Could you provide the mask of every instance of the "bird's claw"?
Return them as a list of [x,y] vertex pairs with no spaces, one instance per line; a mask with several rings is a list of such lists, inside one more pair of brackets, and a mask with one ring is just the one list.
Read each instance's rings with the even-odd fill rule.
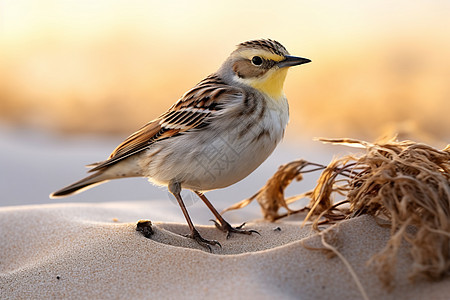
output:
[[201,236],[197,230],[195,230],[191,232],[191,234],[184,236],[194,240],[200,245],[208,249],[210,253],[212,250],[211,245],[216,246],[220,246],[218,247],[222,248],[222,246],[218,241],[214,240],[209,240],[205,239]]
[[218,222],[215,220],[211,219],[210,221],[212,221],[218,229],[222,231],[227,233],[227,240],[231,235],[231,233],[237,233],[251,235],[249,234],[255,233],[259,235],[261,234],[258,231],[254,230],[248,230],[242,229],[245,225],[246,223],[245,222],[241,224],[242,225],[236,227],[232,227],[228,222],[224,221],[223,224]]

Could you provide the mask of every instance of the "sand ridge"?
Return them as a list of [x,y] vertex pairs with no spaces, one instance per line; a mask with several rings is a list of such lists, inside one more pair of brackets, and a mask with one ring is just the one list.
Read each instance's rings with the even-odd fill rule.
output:
[[[274,223],[257,222],[246,225],[259,231],[261,236],[233,235],[228,241],[224,234],[212,226],[198,226],[199,230],[206,239],[218,239],[224,248],[213,247],[213,253],[209,253],[194,242],[179,235],[189,232],[186,224],[160,223],[152,220],[155,233],[150,240],[135,230],[135,223],[121,223],[121,219],[128,219],[136,212],[109,204],[44,205],[0,208],[0,298],[23,299],[59,299],[64,298],[79,299],[144,298],[201,298],[220,297],[269,299],[275,297],[299,299],[360,299],[361,295],[348,271],[338,257],[329,259],[320,251],[312,251],[303,247],[302,243],[315,247],[321,247],[320,237],[308,228],[300,228],[300,222],[282,222]],[[391,292],[386,290],[366,262],[375,252],[380,250],[389,237],[389,230],[378,226],[372,217],[364,216],[340,223],[337,228],[338,232],[336,245],[355,271],[370,299],[419,299],[423,298],[444,299],[450,291],[448,278],[438,282],[417,282],[411,285],[406,276],[410,262],[406,247],[402,248],[396,276],[396,288]]]

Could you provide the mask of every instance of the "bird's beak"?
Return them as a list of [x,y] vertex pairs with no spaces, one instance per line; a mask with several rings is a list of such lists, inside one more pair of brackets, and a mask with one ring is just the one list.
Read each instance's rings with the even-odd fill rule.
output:
[[278,62],[277,65],[280,68],[289,67],[303,64],[311,62],[311,60],[306,58],[291,56],[287,55],[289,56],[285,56],[285,59],[281,61]]

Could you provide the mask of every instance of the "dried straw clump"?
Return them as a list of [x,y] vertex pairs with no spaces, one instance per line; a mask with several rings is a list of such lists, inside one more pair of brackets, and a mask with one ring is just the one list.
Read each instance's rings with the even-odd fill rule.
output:
[[[366,153],[360,156],[347,156],[334,161],[323,171],[316,187],[311,194],[310,210],[305,221],[312,218],[315,229],[323,217],[332,221],[367,214],[379,217],[388,221],[391,229],[391,236],[385,248],[371,259],[381,280],[388,286],[393,278],[397,253],[403,240],[411,246],[410,251],[413,261],[410,277],[412,279],[422,276],[432,279],[437,279],[450,274],[450,145],[440,151],[430,146],[409,141],[398,142],[393,140],[386,142],[373,144],[357,140],[343,139],[336,140],[320,139],[324,142],[342,144],[349,144],[366,148]],[[344,195],[346,200],[334,205],[331,196],[337,192]],[[342,203],[348,203],[350,208],[340,209]]]

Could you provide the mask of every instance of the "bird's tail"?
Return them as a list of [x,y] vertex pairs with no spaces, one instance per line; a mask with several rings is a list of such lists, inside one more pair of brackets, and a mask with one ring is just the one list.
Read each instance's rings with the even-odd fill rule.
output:
[[50,195],[50,198],[58,198],[65,197],[70,195],[75,194],[105,182],[112,178],[108,176],[101,171],[99,171],[74,183],[55,192]]

